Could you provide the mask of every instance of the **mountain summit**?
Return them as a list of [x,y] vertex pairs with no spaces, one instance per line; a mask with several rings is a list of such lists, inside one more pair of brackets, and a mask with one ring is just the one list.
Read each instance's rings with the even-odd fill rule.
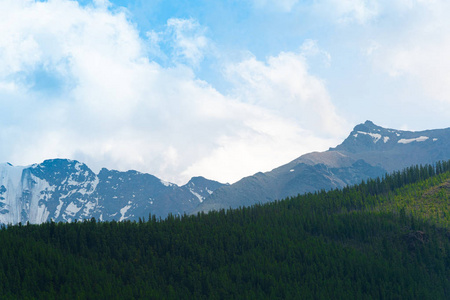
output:
[[384,128],[376,125],[369,120],[364,123],[357,125],[345,140],[339,145],[324,152],[315,152],[303,155],[287,164],[265,173],[260,173],[244,178],[232,185],[220,188],[198,206],[194,212],[214,210],[223,208],[236,207],[262,203],[323,189],[328,190],[359,183],[363,180],[375,177],[416,164],[431,164],[437,161],[450,159],[450,128],[415,132]]
[[414,132],[391,129],[387,129],[376,125],[370,121],[366,121],[364,124],[360,124],[355,127],[346,140],[335,148],[328,151],[336,151],[353,157],[356,159],[362,159],[372,165],[376,165],[380,166],[389,172],[403,168],[411,165],[418,164],[432,163],[438,160],[447,160],[450,156],[450,128]]

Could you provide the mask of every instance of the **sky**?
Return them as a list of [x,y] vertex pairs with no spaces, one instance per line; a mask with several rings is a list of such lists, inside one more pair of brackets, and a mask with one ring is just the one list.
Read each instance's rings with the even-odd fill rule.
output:
[[230,183],[260,171],[268,171],[311,151],[324,151],[339,144],[346,138],[354,126],[367,120],[384,127],[414,131],[450,127],[450,1],[440,0],[133,0],[47,0],[0,0],[0,161],[20,165],[28,165],[52,158],[68,158],[84,162],[97,173],[102,167],[124,171],[132,169],[178,184],[185,184],[193,175]]

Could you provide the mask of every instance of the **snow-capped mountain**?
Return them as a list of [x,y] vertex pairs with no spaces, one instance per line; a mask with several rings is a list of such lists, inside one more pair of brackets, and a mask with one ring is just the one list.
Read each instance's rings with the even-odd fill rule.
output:
[[450,159],[450,128],[416,132],[387,129],[376,125],[369,120],[364,123],[357,125],[343,143],[324,152],[317,152],[306,154],[285,165],[265,173],[259,173],[242,179],[234,184],[217,189],[213,194],[200,204],[194,212],[214,210],[223,208],[236,207],[262,203],[323,189],[327,190],[359,183],[364,179],[378,177],[390,172],[417,164],[433,163],[437,161]]
[[362,159],[372,165],[378,165],[389,171],[397,170],[415,164],[423,164],[436,162],[438,160],[446,160],[450,159],[450,128],[421,131],[416,132],[391,129],[386,129],[376,125],[367,120],[364,124],[357,125],[344,142],[330,151],[337,151],[346,155],[351,156],[356,159]]
[[122,172],[111,170],[103,169],[97,174],[91,171],[85,164],[75,161],[64,159],[54,159],[26,167],[15,167],[7,163],[0,165],[0,223],[7,224],[16,224],[20,222],[40,223],[51,220],[57,221],[67,221],[87,219],[94,217],[99,220],[135,220],[139,218],[148,218],[149,214],[164,217],[170,213],[175,214],[183,214],[191,211],[217,188],[224,185],[201,177],[192,178],[185,186],[178,186],[174,184],[165,182],[154,176],[133,171]]

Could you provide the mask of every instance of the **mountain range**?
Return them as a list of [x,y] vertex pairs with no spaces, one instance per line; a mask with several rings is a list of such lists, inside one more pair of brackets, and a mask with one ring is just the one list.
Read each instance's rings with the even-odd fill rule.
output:
[[217,210],[268,202],[319,190],[330,190],[360,183],[364,179],[380,177],[387,173],[417,164],[431,164],[438,161],[450,159],[450,128],[412,132],[393,129],[387,129],[376,125],[369,120],[364,123],[357,125],[345,140],[339,145],[324,152],[314,152],[303,155],[287,164],[265,173],[259,173],[246,177],[231,185],[222,187],[217,190],[197,207],[194,212]]
[[176,214],[182,214],[192,210],[215,190],[224,185],[218,182],[199,177],[193,177],[184,187],[163,181],[152,175],[133,171],[121,172],[103,168],[97,175],[84,164],[77,161],[65,159],[50,159],[40,164],[36,164],[26,167],[15,167],[8,163],[0,165],[0,223],[7,224],[16,224],[20,222],[40,223],[51,220],[57,221],[69,221],[95,218],[99,220],[136,220],[149,217],[150,214],[165,218],[169,213]]
[[133,171],[123,172],[105,169],[96,174],[84,164],[73,160],[63,159],[53,159],[25,167],[13,166],[8,163],[0,164],[0,224],[16,224],[20,222],[41,223],[51,220],[67,222],[94,218],[100,220],[137,220],[152,215],[163,218],[170,214],[196,213],[268,202],[319,190],[329,190],[359,183],[363,180],[381,176],[386,173],[416,164],[423,164],[450,159],[450,128],[416,132],[388,129],[375,125],[370,120],[364,123],[357,125],[343,143],[324,152],[315,152],[303,155],[287,164],[265,173],[259,173],[246,177],[231,185],[227,185],[200,177],[194,177],[186,185],[180,186],[166,182],[152,175]]

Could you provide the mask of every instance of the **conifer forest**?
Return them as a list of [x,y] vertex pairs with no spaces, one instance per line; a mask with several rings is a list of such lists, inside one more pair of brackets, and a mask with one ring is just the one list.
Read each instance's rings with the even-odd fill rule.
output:
[[5,225],[0,229],[0,295],[5,299],[276,299],[450,299],[450,160],[431,165],[415,166],[339,190],[319,191],[262,205],[181,216],[170,215],[165,219],[158,219],[151,215],[136,222],[100,222],[94,219],[81,222]]

